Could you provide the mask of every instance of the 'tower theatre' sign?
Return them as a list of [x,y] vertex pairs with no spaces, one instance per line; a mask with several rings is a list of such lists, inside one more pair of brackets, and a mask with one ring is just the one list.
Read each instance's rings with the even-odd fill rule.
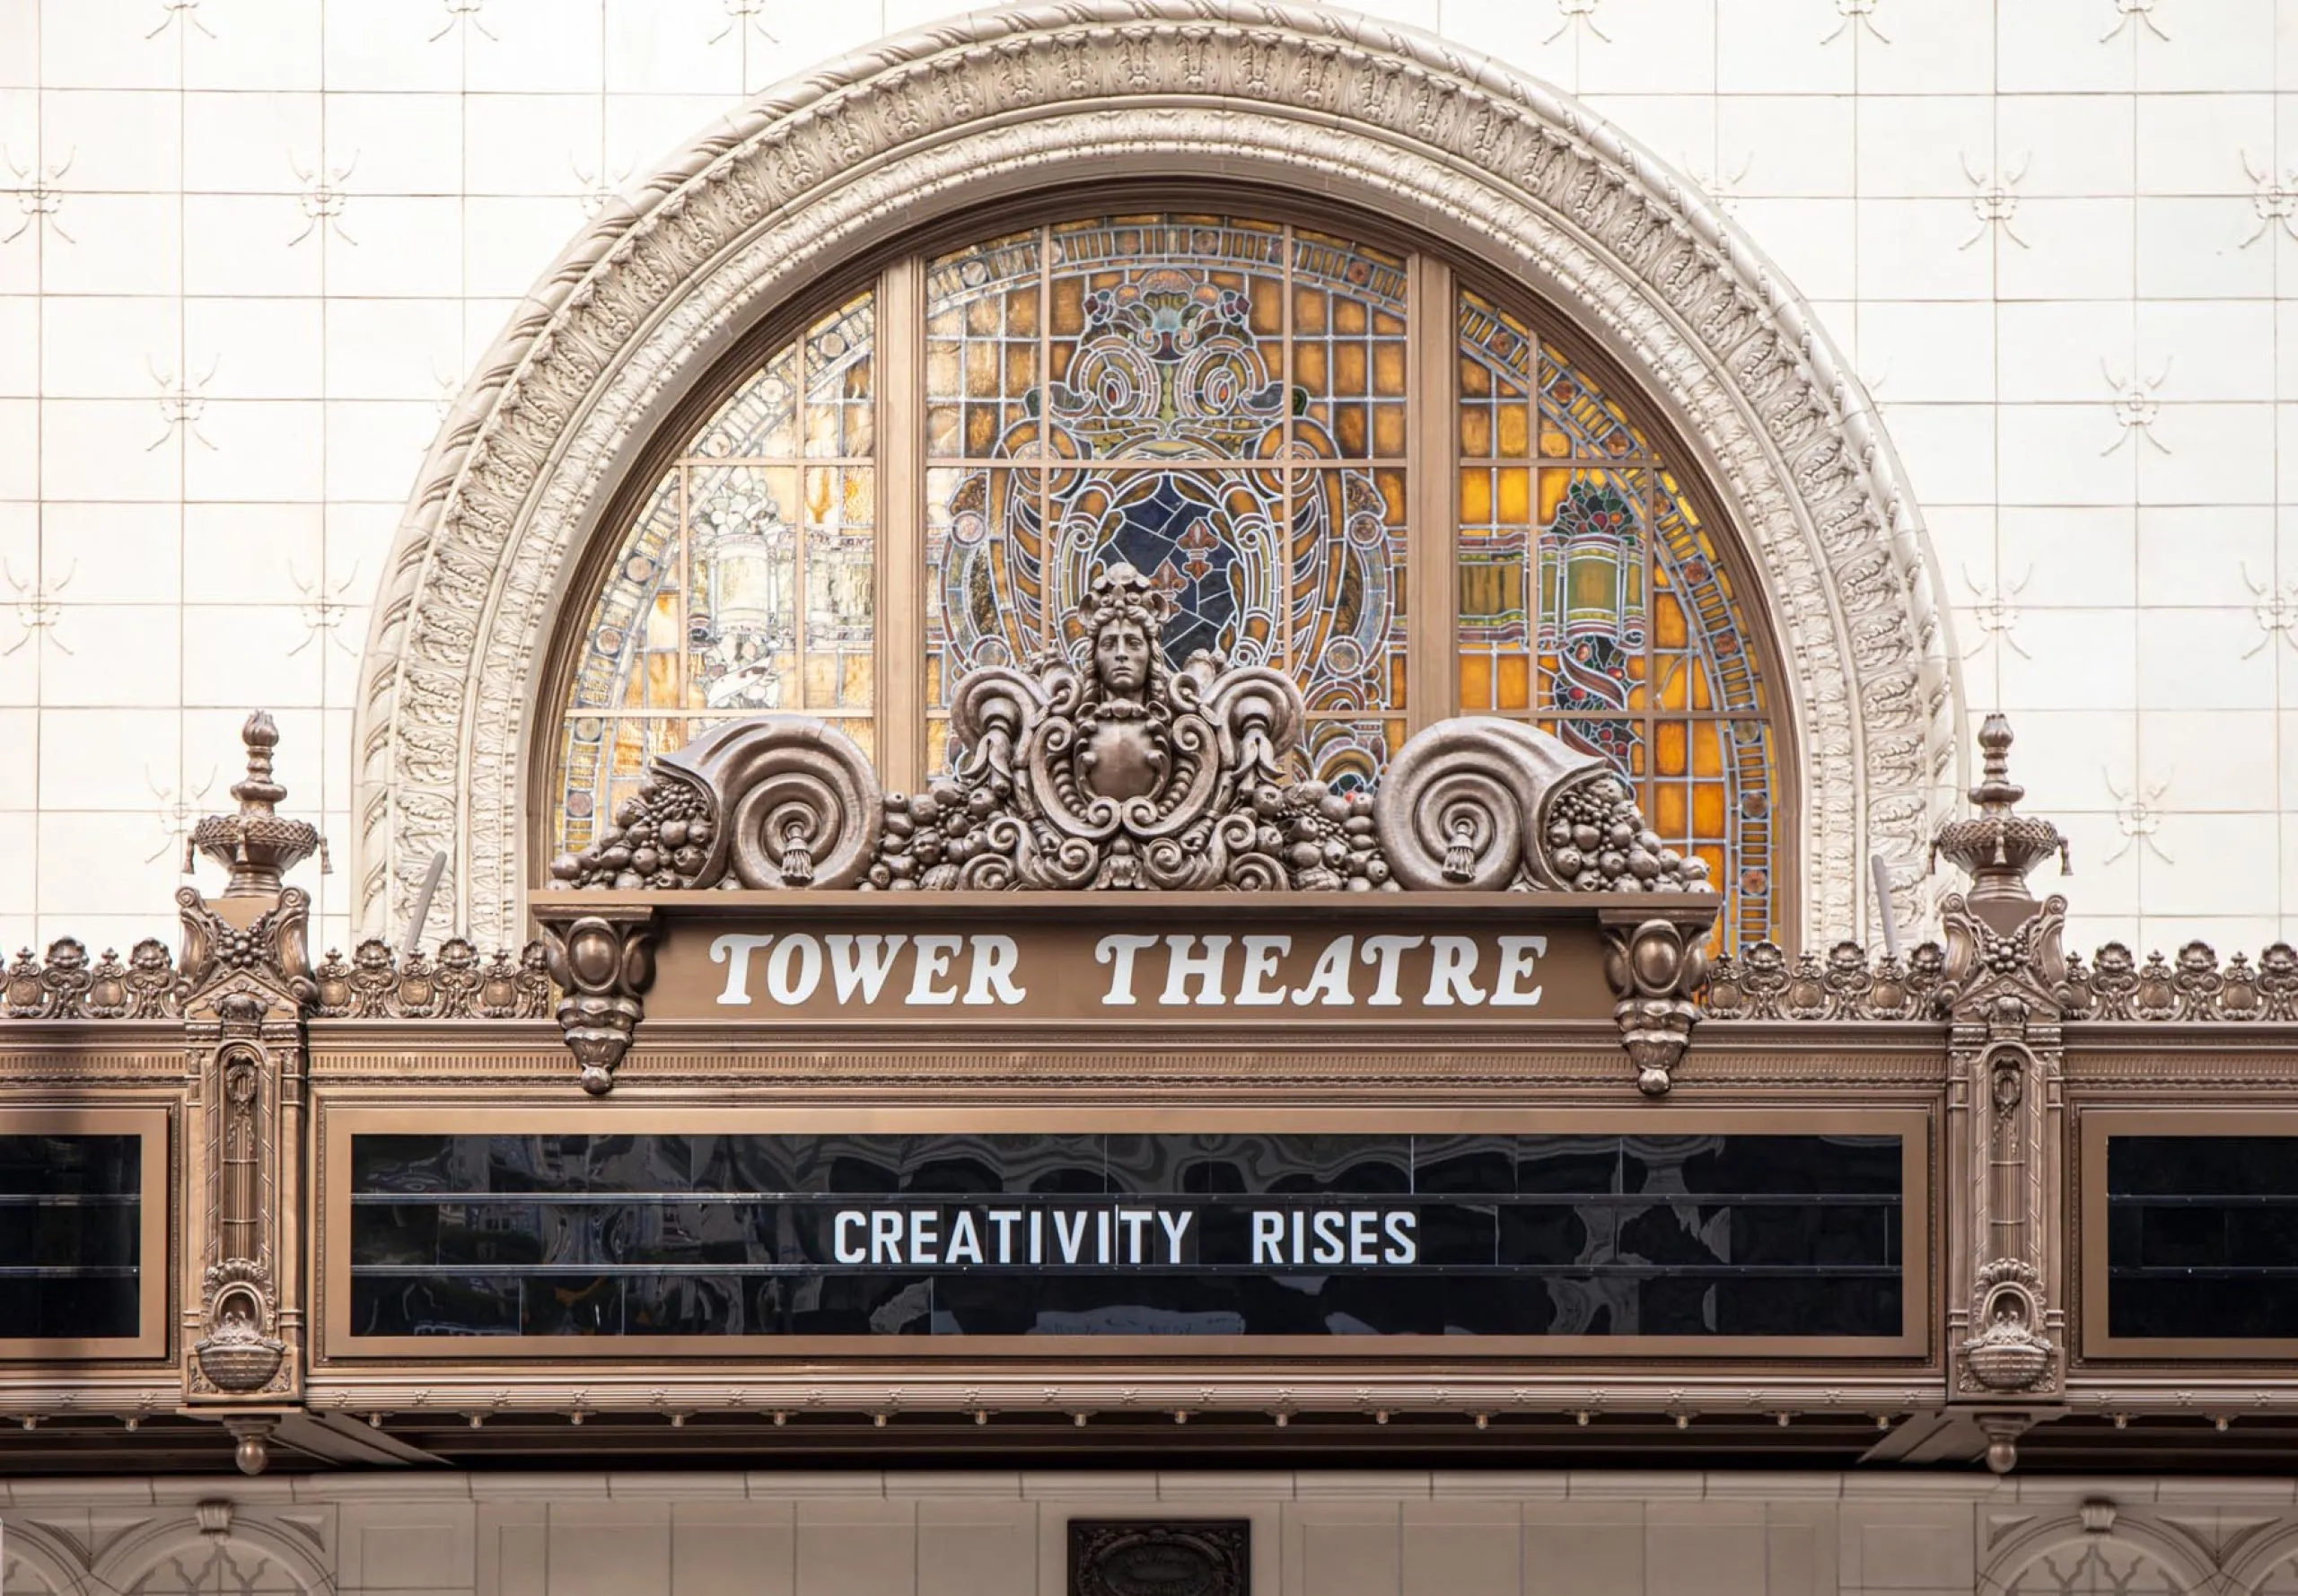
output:
[[845,897],[787,893],[712,895],[660,916],[647,1013],[654,1019],[961,1026],[1025,1021],[1248,1025],[1340,1020],[1513,1021],[1610,1017],[1615,1001],[1604,978],[1600,933],[1589,916],[1522,894],[1474,899],[1352,896],[1343,916],[1330,904],[1226,894],[1168,894],[1090,914],[1074,902],[1012,893],[987,906],[962,894]]
[[[1533,1008],[1543,997],[1537,968],[1549,943],[1544,934],[1380,934],[1298,936],[1289,933],[1116,933],[1093,940],[1092,960],[1108,972],[1097,1002],[1101,1008],[1308,1007],[1323,1008]],[[1006,933],[813,933],[794,928],[776,934],[724,933],[711,941],[708,956],[727,969],[720,1006],[804,1008],[827,994],[840,1009],[1024,1007],[1039,977],[1023,967],[1021,941]],[[1074,976],[1069,960],[1042,960],[1048,972]]]

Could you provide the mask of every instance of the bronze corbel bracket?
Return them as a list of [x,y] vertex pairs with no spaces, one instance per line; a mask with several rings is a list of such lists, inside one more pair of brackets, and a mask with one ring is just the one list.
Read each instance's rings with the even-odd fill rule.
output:
[[583,1090],[597,1097],[611,1092],[617,1068],[628,1051],[644,1013],[643,998],[653,978],[658,918],[655,908],[642,905],[585,905],[574,901],[548,899],[534,909],[548,946],[549,974],[562,994],[555,1011],[566,1044],[580,1066]]
[[1615,1015],[1627,1056],[1636,1068],[1638,1091],[1650,1097],[1663,1097],[1670,1090],[1699,1016],[1697,994],[1706,981],[1708,963],[1706,945],[1719,906],[1713,899],[1686,898],[1601,908],[1597,914],[1604,939],[1606,980],[1616,1000]]

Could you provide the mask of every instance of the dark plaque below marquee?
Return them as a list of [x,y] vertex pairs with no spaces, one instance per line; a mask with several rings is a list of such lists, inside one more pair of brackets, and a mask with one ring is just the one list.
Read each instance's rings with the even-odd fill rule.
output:
[[1895,1337],[1903,1333],[1903,1148],[1895,1136],[1048,1134],[611,1136],[358,1135],[352,1139],[350,1328],[355,1337]]
[[1069,1524],[1068,1596],[1250,1596],[1250,1521],[1246,1520],[1185,1521],[1072,1521]]

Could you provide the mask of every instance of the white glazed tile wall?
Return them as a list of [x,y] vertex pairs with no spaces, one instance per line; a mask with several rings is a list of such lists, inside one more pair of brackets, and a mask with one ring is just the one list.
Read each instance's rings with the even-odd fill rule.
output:
[[[349,720],[368,609],[399,509],[449,397],[526,288],[601,204],[762,87],[962,6],[945,0],[0,0],[0,814],[39,838],[36,856],[0,869],[0,938],[120,940],[163,930],[185,819],[226,800],[237,713],[259,701],[282,717],[291,801],[347,842]],[[1955,619],[1969,709],[2012,714],[2030,802],[2075,837],[2074,941],[2169,945],[2194,934],[2249,946],[2298,930],[2298,0],[1366,0],[1365,11],[1495,54],[1582,97],[1715,196],[1807,297],[1863,376],[1910,470]],[[347,881],[314,876],[323,944],[346,939]]]

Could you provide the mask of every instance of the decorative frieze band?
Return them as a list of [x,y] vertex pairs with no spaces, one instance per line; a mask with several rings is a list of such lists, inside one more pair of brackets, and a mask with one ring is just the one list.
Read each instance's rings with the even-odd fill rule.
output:
[[[2276,942],[2255,958],[2237,951],[2223,962],[2209,943],[2192,940],[2170,959],[2156,951],[2142,960],[2120,942],[2107,943],[2087,964],[2079,952],[2067,953],[2063,1014],[2067,1021],[2298,1023],[2298,947]],[[1769,941],[1715,959],[1704,999],[1704,1015],[1712,1020],[1838,1022],[1940,1019],[1946,951],[1937,943],[1921,943],[1904,956],[1875,955],[1849,941],[1838,943],[1824,955],[1809,951],[1792,956]]]
[[[312,973],[318,991],[308,1015],[321,1019],[533,1019],[548,1017],[554,995],[542,942],[530,943],[515,955],[504,950],[484,959],[469,941],[454,937],[431,956],[418,951],[403,960],[378,938],[361,943],[348,961],[332,951]],[[180,1020],[189,985],[169,948],[156,937],[140,940],[124,962],[110,949],[92,961],[83,943],[66,936],[50,943],[44,957],[24,948],[6,967],[0,983],[0,1013],[12,1020]]]

